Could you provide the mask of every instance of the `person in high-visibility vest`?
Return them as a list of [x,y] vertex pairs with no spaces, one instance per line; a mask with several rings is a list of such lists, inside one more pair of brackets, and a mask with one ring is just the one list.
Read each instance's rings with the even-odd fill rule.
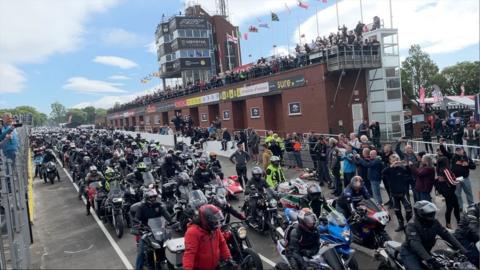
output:
[[279,183],[284,182],[286,181],[284,172],[281,166],[280,165],[280,158],[277,156],[272,156],[270,159],[270,165],[267,167],[266,174],[267,175],[266,180],[267,184],[272,188],[276,188]]

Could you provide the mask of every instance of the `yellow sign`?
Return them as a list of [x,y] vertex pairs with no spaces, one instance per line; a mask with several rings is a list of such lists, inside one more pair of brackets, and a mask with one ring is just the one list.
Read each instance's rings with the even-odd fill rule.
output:
[[196,98],[191,98],[186,100],[187,104],[187,106],[190,106],[197,105],[201,104],[201,97],[194,97]]
[[227,100],[236,98],[241,96],[241,88],[233,88],[235,89],[231,89],[220,92],[220,99],[223,100]]

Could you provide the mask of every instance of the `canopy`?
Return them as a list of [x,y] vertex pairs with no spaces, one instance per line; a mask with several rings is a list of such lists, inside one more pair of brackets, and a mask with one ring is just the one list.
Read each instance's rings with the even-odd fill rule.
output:
[[440,109],[444,107],[445,105],[447,109],[474,109],[475,107],[474,96],[446,96],[443,101],[439,101],[431,106],[435,109]]

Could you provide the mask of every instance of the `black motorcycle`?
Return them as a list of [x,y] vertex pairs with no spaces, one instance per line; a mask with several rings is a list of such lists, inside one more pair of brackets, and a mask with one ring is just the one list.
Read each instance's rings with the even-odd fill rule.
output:
[[124,195],[125,193],[119,181],[118,180],[114,180],[109,183],[109,190],[108,194],[103,203],[104,214],[105,215],[101,216],[103,222],[110,223],[114,227],[117,237],[121,238],[123,235],[125,223],[125,215],[129,212],[124,212]]
[[[275,243],[277,240],[277,235],[275,231],[276,228],[281,226],[282,222],[282,217],[277,213],[278,207],[278,202],[277,197],[274,190],[270,189],[265,189],[265,193],[260,193],[254,186],[250,186],[250,193],[244,204],[242,208],[245,213],[247,217],[246,224],[253,229],[258,232],[268,232]],[[256,218],[254,218],[253,211],[250,206],[250,203],[253,201],[256,205]]]
[[164,246],[166,241],[171,238],[171,234],[167,229],[163,218],[159,217],[160,218],[149,219],[147,227],[142,226],[141,230],[141,239],[145,242],[145,246],[144,259],[145,265],[149,269],[159,270],[162,269],[162,263],[166,261],[165,252]]
[[43,179],[44,177],[44,182],[47,183],[47,179],[51,184],[55,184],[54,183],[55,178],[58,178],[58,180],[60,179],[58,171],[54,162],[52,160],[45,165]]
[[184,190],[180,191],[180,195],[177,200],[177,202],[174,207],[174,214],[176,217],[177,222],[179,222],[178,231],[182,233],[186,232],[187,226],[189,222],[193,219],[196,210],[202,205],[208,203],[207,198],[201,190],[189,190],[188,187],[183,186],[179,186],[179,190]]

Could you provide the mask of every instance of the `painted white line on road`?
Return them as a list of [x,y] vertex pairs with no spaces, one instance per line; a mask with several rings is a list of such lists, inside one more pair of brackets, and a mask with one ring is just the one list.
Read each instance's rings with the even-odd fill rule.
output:
[[79,253],[82,252],[87,251],[94,247],[94,246],[92,243],[88,248],[79,250],[77,251],[64,251],[64,253],[71,254]]
[[[134,269],[134,268],[121,249],[115,241],[107,230],[103,223],[98,217],[95,212],[96,211],[92,211],[91,213],[94,219],[97,223],[102,231],[103,232],[121,260],[126,268],[129,269]],[[67,170],[63,167],[63,169],[69,179],[78,193],[79,188],[78,186],[73,180],[71,176]],[[58,164],[62,164],[60,160],[56,157]],[[86,199],[82,197],[84,204],[86,204]]]

